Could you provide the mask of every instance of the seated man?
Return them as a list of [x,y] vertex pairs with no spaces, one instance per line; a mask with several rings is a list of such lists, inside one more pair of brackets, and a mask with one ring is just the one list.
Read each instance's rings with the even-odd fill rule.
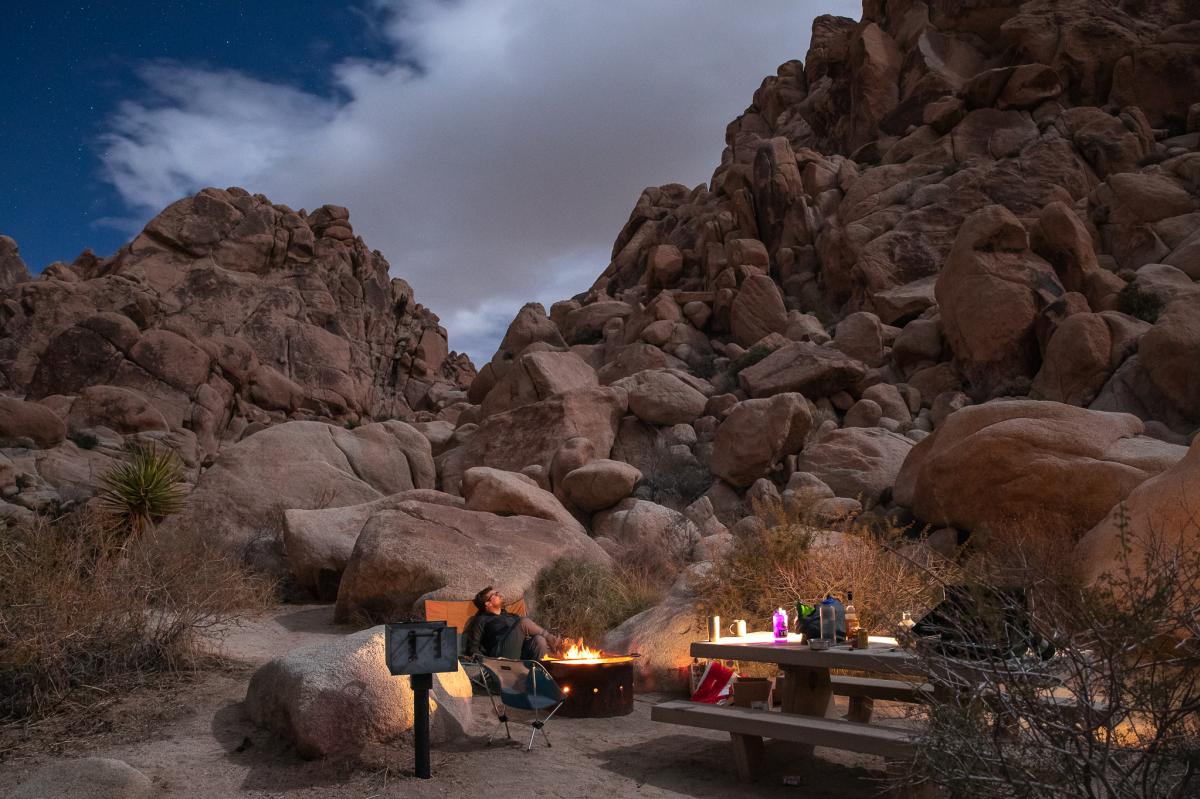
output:
[[474,597],[473,601],[479,612],[469,620],[464,631],[464,654],[468,656],[479,654],[490,657],[516,657],[519,644],[519,657],[523,659],[540,659],[546,654],[561,647],[562,639],[545,630],[527,617],[519,617],[504,610],[504,600],[501,593],[488,586]]

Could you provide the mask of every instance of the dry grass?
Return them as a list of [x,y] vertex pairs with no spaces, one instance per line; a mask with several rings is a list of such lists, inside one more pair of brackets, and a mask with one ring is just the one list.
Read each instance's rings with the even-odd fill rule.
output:
[[109,520],[81,512],[53,521],[45,519],[11,527],[0,525],[0,719],[15,720],[41,717],[114,690],[142,674],[187,667],[197,658],[196,636],[208,628],[267,605],[271,596],[271,584],[251,574],[230,556],[213,551],[200,541],[159,542],[152,528],[143,532],[135,546],[129,529],[115,528]]
[[620,564],[610,567],[584,560],[567,558],[559,560],[539,573],[536,584],[538,623],[565,636],[581,638],[587,643],[598,643],[606,632],[658,602],[665,592],[665,585],[646,571]]
[[809,603],[830,593],[843,598],[852,589],[862,625],[874,633],[892,633],[902,611],[909,610],[916,616],[940,600],[942,584],[953,581],[957,571],[951,563],[925,555],[919,543],[905,538],[906,531],[900,529],[872,530],[852,518],[831,528],[815,526],[803,509],[789,509],[774,503],[756,506],[756,514],[763,523],[758,530],[735,539],[734,546],[699,585],[700,594],[709,610],[726,618],[747,618],[752,629],[769,629],[770,614],[777,606],[793,610],[798,600]]

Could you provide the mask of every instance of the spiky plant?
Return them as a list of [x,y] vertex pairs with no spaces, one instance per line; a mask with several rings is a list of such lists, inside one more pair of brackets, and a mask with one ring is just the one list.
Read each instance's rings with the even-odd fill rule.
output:
[[139,535],[165,517],[181,509],[185,492],[182,484],[182,473],[178,459],[174,452],[150,444],[136,443],[128,446],[128,460],[114,466],[101,477],[100,505],[116,524],[134,537]]

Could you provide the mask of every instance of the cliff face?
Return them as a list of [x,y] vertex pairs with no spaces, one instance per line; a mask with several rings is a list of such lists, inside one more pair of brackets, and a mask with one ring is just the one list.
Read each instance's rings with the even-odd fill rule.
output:
[[447,351],[446,334],[435,315],[417,303],[407,282],[390,278],[387,260],[354,235],[346,209],[326,205],[306,215],[233,187],[204,190],[165,209],[133,241],[105,260],[86,253],[71,264],[54,264],[35,280],[28,277],[10,238],[0,244],[0,389],[55,410],[74,429],[101,428],[120,435],[154,432],[172,436],[201,463],[254,429],[290,419],[313,419],[352,424],[369,419],[411,418],[453,402],[475,374],[467,358]]

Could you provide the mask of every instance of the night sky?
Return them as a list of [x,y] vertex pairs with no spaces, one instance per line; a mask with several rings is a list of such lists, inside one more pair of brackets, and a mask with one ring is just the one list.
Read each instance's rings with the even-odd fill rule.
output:
[[330,66],[349,58],[395,57],[389,42],[377,35],[367,10],[329,2],[142,2],[68,3],[51,1],[8,5],[0,32],[0,59],[5,77],[0,83],[0,200],[0,232],[15,239],[28,266],[36,273],[55,260],[72,260],[86,247],[108,256],[131,236],[110,221],[125,212],[120,196],[99,177],[98,139],[119,101],[141,91],[137,67],[160,60],[244,71],[261,79],[297,86],[319,96],[332,96],[336,89],[330,85]]

